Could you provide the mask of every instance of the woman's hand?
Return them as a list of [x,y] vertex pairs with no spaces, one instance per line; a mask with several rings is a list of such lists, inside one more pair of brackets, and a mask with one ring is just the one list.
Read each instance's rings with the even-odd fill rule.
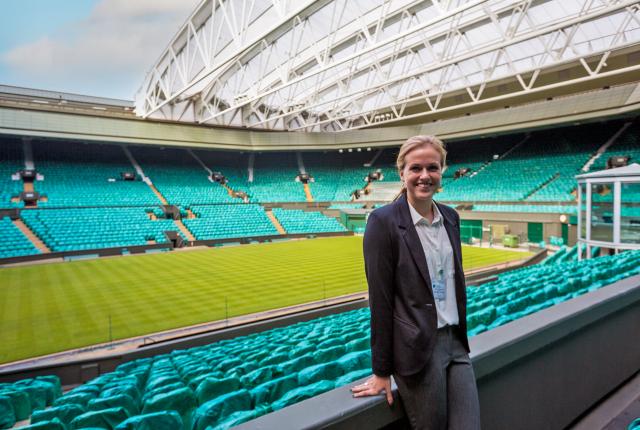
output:
[[351,389],[354,398],[355,397],[374,396],[379,394],[384,391],[389,405],[393,405],[393,398],[391,390],[391,382],[389,376],[385,377],[374,375],[372,375],[367,381],[360,385],[355,386]]

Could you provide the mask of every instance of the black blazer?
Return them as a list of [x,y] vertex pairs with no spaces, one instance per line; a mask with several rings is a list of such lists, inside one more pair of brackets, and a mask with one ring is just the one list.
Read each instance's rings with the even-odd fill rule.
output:
[[[372,372],[379,376],[398,374],[404,376],[415,374],[425,367],[432,355],[437,329],[437,313],[425,256],[421,243],[410,214],[407,198],[404,194],[395,202],[373,211],[369,216],[364,237],[364,252],[365,268],[369,291],[369,301],[371,313]],[[459,216],[455,210],[445,205],[436,203],[441,215],[454,253],[455,287],[460,329],[465,347],[469,352],[466,318],[466,294],[461,252]]]

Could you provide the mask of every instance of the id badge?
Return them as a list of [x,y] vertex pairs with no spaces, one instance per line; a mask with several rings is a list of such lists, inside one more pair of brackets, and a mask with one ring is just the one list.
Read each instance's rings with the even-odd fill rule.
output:
[[446,299],[446,291],[445,284],[444,280],[433,280],[432,278],[432,287],[435,300],[440,301],[445,301]]

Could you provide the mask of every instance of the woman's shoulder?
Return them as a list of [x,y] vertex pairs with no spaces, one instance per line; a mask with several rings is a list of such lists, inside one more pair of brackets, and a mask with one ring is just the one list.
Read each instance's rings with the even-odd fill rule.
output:
[[373,217],[378,219],[385,220],[391,219],[395,217],[397,201],[395,201],[375,209],[369,214],[369,218]]
[[457,222],[459,218],[459,215],[457,211],[452,207],[446,204],[441,203],[437,202],[438,208],[445,217],[449,218],[452,222]]

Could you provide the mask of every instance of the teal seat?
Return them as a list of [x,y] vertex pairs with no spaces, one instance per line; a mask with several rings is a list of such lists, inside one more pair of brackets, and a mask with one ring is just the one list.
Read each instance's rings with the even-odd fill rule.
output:
[[121,407],[115,407],[117,408],[106,409],[98,411],[90,411],[76,417],[71,421],[70,428],[73,429],[83,429],[89,427],[95,427],[110,430],[114,428],[121,422],[128,418],[129,416],[126,410]]
[[158,412],[133,416],[118,424],[115,428],[117,430],[174,430],[183,428],[183,423],[180,415],[175,411],[164,411],[162,412]]
[[225,394],[213,400],[206,402],[197,409],[194,416],[193,430],[204,430],[210,426],[215,425],[217,422],[235,412],[249,410],[252,404],[251,395],[245,388],[234,392]]

